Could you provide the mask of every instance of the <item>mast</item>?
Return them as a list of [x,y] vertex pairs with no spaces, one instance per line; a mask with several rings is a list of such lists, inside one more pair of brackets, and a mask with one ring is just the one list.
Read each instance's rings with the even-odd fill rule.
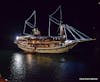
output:
[[[24,25],[23,34],[28,35],[32,35],[28,33],[26,33],[25,29],[26,31],[26,25],[31,28],[35,28],[36,26],[36,11],[34,9],[33,13],[29,16],[30,17],[26,19]],[[34,23],[33,24],[30,22],[29,21],[34,15]]]
[[50,21],[50,17],[49,19],[49,23],[48,34],[49,38],[50,36],[50,26],[51,22]]
[[[51,22],[55,23],[55,24],[59,25],[59,29],[61,27],[62,21],[62,14],[61,5],[50,15],[49,16],[49,21],[48,34],[49,38],[51,36],[50,31]],[[57,13],[60,9],[60,13],[59,11],[60,15],[60,19],[59,20],[53,17],[53,15]]]

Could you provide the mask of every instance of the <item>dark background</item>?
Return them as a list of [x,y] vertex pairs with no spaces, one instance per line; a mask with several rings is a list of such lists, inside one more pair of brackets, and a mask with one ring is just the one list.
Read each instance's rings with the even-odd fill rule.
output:
[[37,27],[42,31],[42,35],[47,35],[48,23],[48,15],[52,13],[59,5],[62,5],[63,17],[63,21],[69,25],[70,25],[83,32],[91,37],[95,38],[95,37],[97,38],[96,45],[97,43],[96,47],[98,47],[99,43],[99,17],[100,13],[99,9],[100,5],[97,3],[100,1],[96,0],[1,0],[0,3],[0,45],[3,47],[0,47],[2,49],[10,49],[14,48],[13,42],[15,38],[17,35],[21,35],[23,30],[24,25],[24,21],[28,18],[33,11],[34,10],[38,11],[37,12]]
[[[99,75],[100,75],[100,54],[100,34],[99,36],[100,29],[99,31],[100,25],[99,26],[100,20],[100,4],[98,4],[99,0],[0,0],[0,51],[4,52],[3,53],[8,53],[5,55],[9,55],[10,56],[8,52],[5,51],[15,50],[19,48],[16,47],[18,46],[13,43],[17,35],[22,35],[22,33],[24,25],[24,21],[30,16],[34,9],[35,10],[37,11],[37,27],[42,31],[42,35],[47,35],[48,23],[48,15],[55,11],[56,8],[60,5],[62,5],[63,17],[63,22],[74,27],[80,31],[84,33],[93,38],[96,38],[96,41],[81,43],[78,45],[67,54],[67,55],[71,55],[70,54],[75,56],[76,60],[79,59],[79,60],[83,59],[89,66],[89,75],[87,74],[90,78],[90,76],[93,72],[93,77],[100,77]],[[0,54],[2,57],[0,57],[3,62],[1,66],[6,65],[8,65],[8,60],[4,55],[4,54]],[[5,61],[6,60],[7,60],[7,61],[6,63]],[[3,63],[5,62],[6,64]],[[53,32],[55,32],[54,30]],[[5,66],[4,68],[6,68]]]

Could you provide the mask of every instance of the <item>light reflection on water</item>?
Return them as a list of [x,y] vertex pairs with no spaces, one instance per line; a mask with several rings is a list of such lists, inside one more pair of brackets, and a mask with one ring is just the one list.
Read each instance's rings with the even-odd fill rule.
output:
[[73,73],[81,72],[85,69],[85,65],[84,64],[80,62],[74,61],[72,59],[68,59],[67,61],[67,57],[62,55],[63,56],[59,55],[54,54],[56,55],[44,54],[27,54],[19,53],[15,53],[12,55],[11,62],[10,67],[11,73],[9,78],[10,82],[40,82],[42,81],[49,82],[47,81],[51,82],[62,81],[60,82],[67,81],[68,79],[68,78],[73,76],[75,74]]
[[23,78],[24,80],[26,72],[25,70],[26,70],[24,56],[23,55],[18,53],[14,53],[12,57],[11,66],[11,70],[10,68],[11,72],[11,76],[12,82],[21,82]]

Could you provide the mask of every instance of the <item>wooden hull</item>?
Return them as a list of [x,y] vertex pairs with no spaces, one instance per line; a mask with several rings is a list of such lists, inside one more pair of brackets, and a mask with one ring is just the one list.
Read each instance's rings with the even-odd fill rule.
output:
[[71,49],[78,43],[76,43],[66,46],[53,47],[51,48],[52,47],[46,48],[40,48],[28,47],[18,44],[18,47],[26,52],[35,53],[64,53],[69,51],[69,49]]
[[68,47],[60,47],[58,48],[37,48],[36,51],[38,53],[61,53],[68,52],[69,48],[68,50]]

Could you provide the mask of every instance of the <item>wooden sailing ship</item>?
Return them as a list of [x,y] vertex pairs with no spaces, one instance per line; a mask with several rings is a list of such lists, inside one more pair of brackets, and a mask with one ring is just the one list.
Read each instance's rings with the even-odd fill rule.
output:
[[[83,33],[79,31],[73,27],[68,25],[69,24],[63,24],[62,17],[62,13],[61,6],[59,6],[56,10],[55,12],[50,15],[49,16],[49,20],[48,35],[46,36],[42,36],[40,31],[39,31],[37,27],[36,29],[36,11],[33,11],[33,12],[30,17],[26,20],[25,19],[25,23],[23,33],[25,35],[21,36],[17,36],[15,42],[15,44],[17,44],[19,48],[27,52],[36,53],[62,53],[67,52],[75,46],[80,42],[88,41],[93,40],[93,39]],[[59,32],[57,36],[51,36],[51,23],[53,23],[57,25],[58,25]],[[32,33],[26,33],[26,28],[27,28],[26,26],[30,27],[31,29],[32,27]],[[59,19],[58,19],[54,17],[53,16],[59,11],[60,16]],[[70,34],[74,39],[69,39],[67,33],[68,31]],[[34,23],[33,25],[30,21],[33,16],[34,18]]]

